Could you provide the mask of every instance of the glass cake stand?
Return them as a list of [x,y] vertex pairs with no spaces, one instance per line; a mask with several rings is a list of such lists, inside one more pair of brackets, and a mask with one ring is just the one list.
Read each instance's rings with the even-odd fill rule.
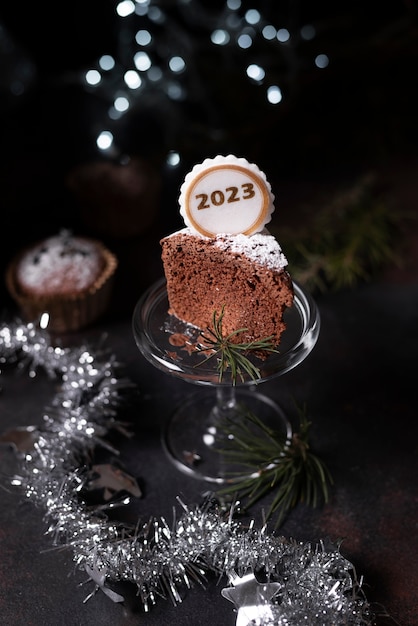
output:
[[250,411],[264,423],[283,435],[286,441],[290,441],[292,434],[291,425],[280,406],[258,391],[259,384],[290,371],[303,361],[312,350],[318,338],[320,327],[319,312],[313,298],[294,281],[294,303],[285,313],[286,329],[281,338],[277,353],[272,353],[266,360],[252,359],[261,374],[257,383],[248,375],[238,379],[234,386],[229,369],[219,381],[216,356],[207,360],[207,355],[196,350],[202,330],[184,323],[168,313],[168,302],[165,278],[162,278],[145,291],[134,309],[132,324],[135,341],[142,355],[159,370],[204,388],[190,395],[181,406],[176,408],[168,420],[163,433],[163,445],[168,456],[178,469],[191,476],[218,484],[234,482],[233,474],[238,469],[230,465],[219,451],[219,439],[224,436],[228,437],[226,425],[243,418],[244,413]]

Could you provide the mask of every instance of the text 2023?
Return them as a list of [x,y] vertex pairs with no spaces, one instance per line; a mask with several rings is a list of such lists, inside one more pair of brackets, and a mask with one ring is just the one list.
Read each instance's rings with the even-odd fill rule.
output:
[[241,185],[241,195],[240,192],[240,188],[235,186],[227,187],[224,192],[220,190],[213,191],[210,195],[205,193],[196,194],[195,198],[200,201],[196,209],[200,210],[210,208],[213,206],[220,206],[225,203],[231,203],[243,200],[247,200],[253,198],[255,195],[254,185],[250,182],[246,182]]

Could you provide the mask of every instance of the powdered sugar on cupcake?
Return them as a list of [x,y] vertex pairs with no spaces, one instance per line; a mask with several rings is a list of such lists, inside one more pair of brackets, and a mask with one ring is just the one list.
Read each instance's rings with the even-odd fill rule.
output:
[[45,294],[50,293],[65,294],[89,288],[103,268],[103,261],[94,243],[86,239],[72,237],[66,230],[58,235],[51,237],[31,249],[28,253],[23,255],[17,269],[17,277],[22,287],[29,290],[33,293]]

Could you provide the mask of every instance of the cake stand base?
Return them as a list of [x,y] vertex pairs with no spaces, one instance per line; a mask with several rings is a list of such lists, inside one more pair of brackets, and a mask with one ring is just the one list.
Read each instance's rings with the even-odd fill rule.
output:
[[234,477],[234,473],[240,472],[242,480],[243,467],[232,465],[219,450],[222,445],[222,438],[228,438],[227,422],[242,420],[245,413],[249,411],[255,415],[267,426],[279,433],[290,443],[292,432],[291,425],[280,407],[268,397],[250,389],[230,388],[229,395],[225,395],[225,388],[219,388],[215,396],[213,389],[196,392],[170,416],[163,433],[163,446],[169,458],[179,470],[192,477],[220,485],[231,484],[239,479]]

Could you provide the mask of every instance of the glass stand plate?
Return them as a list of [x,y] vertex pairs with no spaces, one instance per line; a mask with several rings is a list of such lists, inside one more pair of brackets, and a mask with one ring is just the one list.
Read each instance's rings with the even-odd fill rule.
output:
[[292,432],[291,426],[285,415],[279,406],[263,394],[246,388],[235,390],[233,402],[235,404],[234,411],[227,407],[227,413],[219,410],[212,388],[194,393],[175,411],[167,422],[163,435],[163,445],[168,456],[180,470],[191,476],[218,484],[234,483],[237,474],[243,471],[242,466],[232,464],[221,451],[223,436],[230,437],[224,427],[226,413],[229,424],[243,419],[246,412],[250,411],[265,424],[270,426],[282,437],[285,444],[290,443]]
[[225,433],[225,424],[230,420],[242,419],[244,412],[249,411],[289,440],[292,434],[290,423],[279,406],[258,391],[258,384],[289,371],[302,362],[312,350],[318,338],[320,327],[319,311],[312,297],[294,282],[294,304],[285,313],[286,328],[277,351],[265,360],[254,358],[254,363],[259,369],[261,377],[256,386],[251,376],[245,376],[233,386],[229,371],[219,380],[216,358],[208,359],[194,349],[201,330],[182,322],[168,314],[168,302],[165,279],[161,279],[151,286],[138,301],[133,314],[133,332],[136,343],[141,353],[152,365],[166,373],[197,385],[208,387],[203,391],[193,394],[169,417],[163,436],[163,444],[168,456],[177,468],[191,476],[211,482],[220,483],[230,482],[232,473],[236,468],[225,467],[225,460],[219,450],[219,433]]

